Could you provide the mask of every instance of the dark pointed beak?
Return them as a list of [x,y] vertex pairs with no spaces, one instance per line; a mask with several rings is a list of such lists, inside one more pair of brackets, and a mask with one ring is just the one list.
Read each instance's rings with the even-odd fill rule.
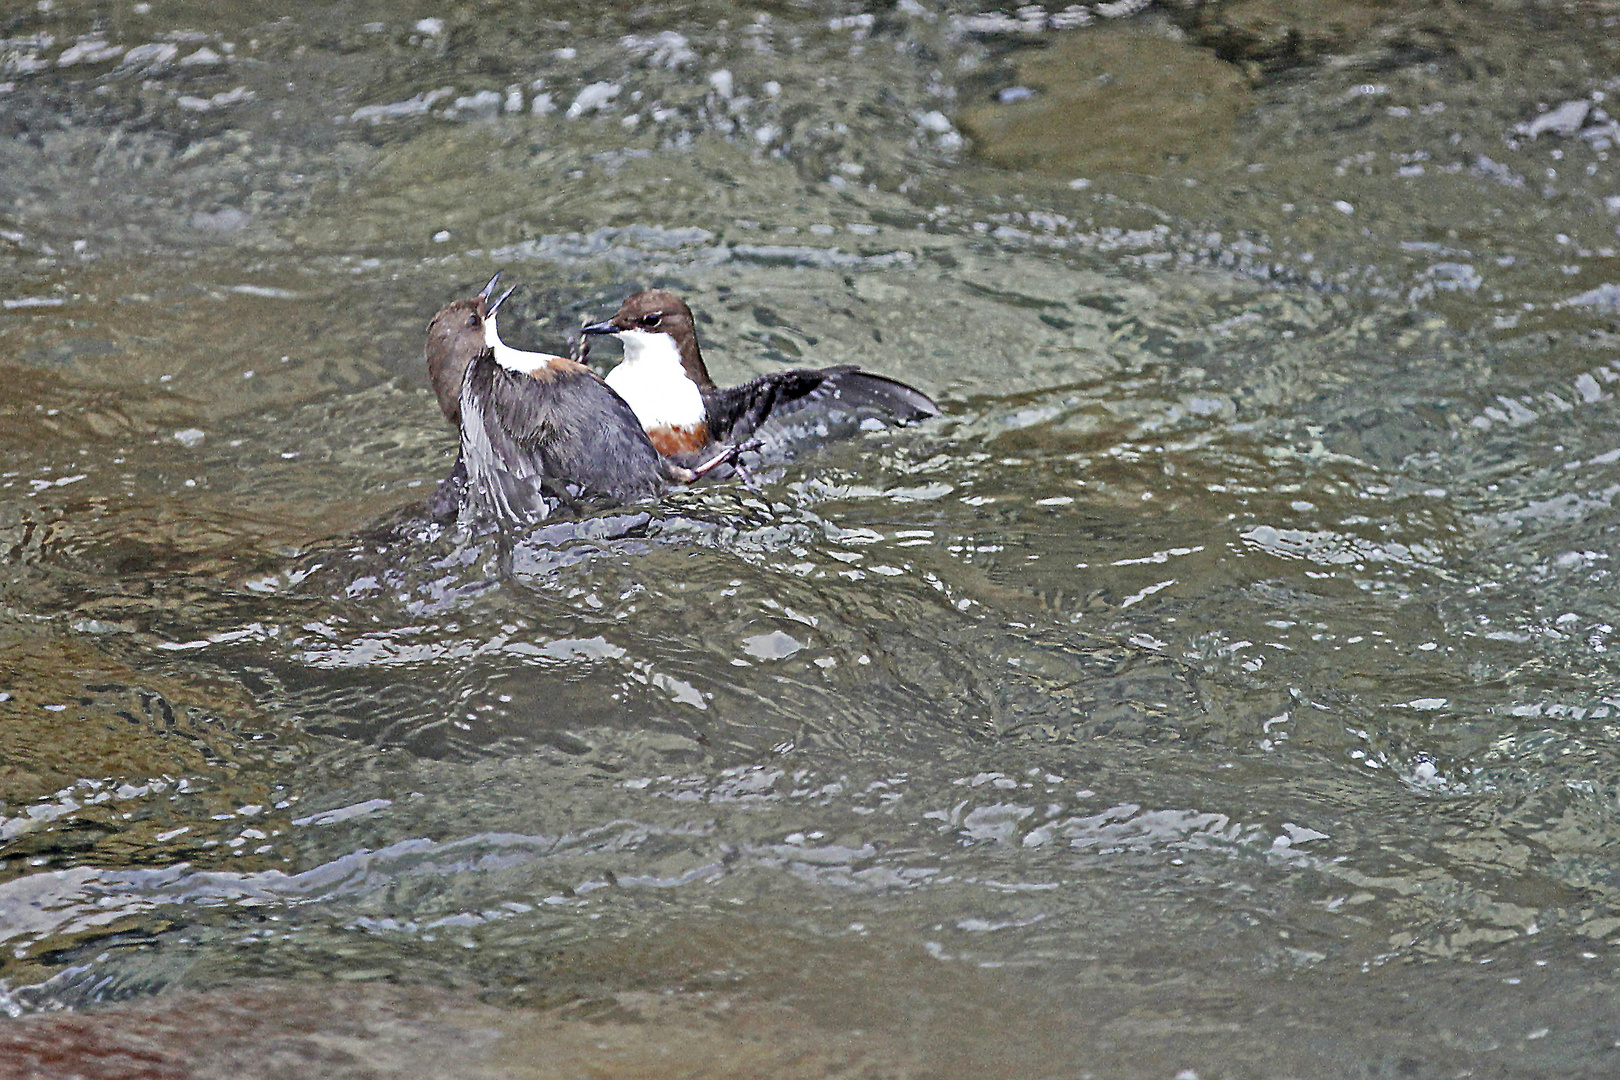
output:
[[605,321],[586,325],[582,329],[583,333],[589,335],[610,335],[619,333],[623,329],[610,321]]
[[515,284],[500,295],[494,302],[490,304],[485,314],[486,318],[494,316],[500,305],[516,291],[517,286]]
[[477,294],[479,298],[488,301],[493,292],[495,287],[501,276],[502,271],[497,271],[482,290]]

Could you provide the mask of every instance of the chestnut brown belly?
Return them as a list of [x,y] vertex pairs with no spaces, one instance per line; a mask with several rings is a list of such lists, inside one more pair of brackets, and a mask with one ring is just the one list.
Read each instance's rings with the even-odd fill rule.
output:
[[700,450],[709,444],[709,434],[706,424],[686,426],[664,426],[648,429],[647,434],[654,447],[661,455],[668,456]]

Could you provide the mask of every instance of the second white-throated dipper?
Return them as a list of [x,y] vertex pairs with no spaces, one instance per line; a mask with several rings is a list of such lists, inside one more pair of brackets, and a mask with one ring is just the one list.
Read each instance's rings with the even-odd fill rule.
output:
[[567,357],[512,349],[500,340],[495,316],[512,290],[489,302],[497,274],[478,296],[449,304],[431,321],[425,355],[442,412],[457,424],[462,439],[456,471],[437,490],[430,508],[444,511],[451,498],[461,516],[487,517],[506,524],[544,519],[557,503],[591,498],[626,503],[657,494],[668,483],[686,483],[736,456],[736,448],[725,446],[692,469],[664,459],[647,437],[629,406],[588,367]]
[[712,380],[703,361],[690,307],[671,291],[655,288],[630,295],[611,319],[584,326],[584,334],[616,335],[624,346],[624,359],[604,380],[628,402],[659,452],[676,456],[705,452],[710,445],[748,438],[767,420],[785,416],[819,402],[877,414],[891,423],[907,423],[941,415],[938,407],[926,394],[900,381],[866,372],[853,365],[771,372],[734,387],[721,388]]

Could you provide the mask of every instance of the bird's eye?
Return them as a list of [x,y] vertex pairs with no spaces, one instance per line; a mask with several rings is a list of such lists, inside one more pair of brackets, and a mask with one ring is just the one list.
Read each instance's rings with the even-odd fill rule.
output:
[[651,313],[640,318],[639,325],[643,327],[650,328],[656,327],[660,322],[662,317],[662,313]]
[[474,313],[468,315],[466,326],[469,328],[477,328],[480,324],[480,317]]

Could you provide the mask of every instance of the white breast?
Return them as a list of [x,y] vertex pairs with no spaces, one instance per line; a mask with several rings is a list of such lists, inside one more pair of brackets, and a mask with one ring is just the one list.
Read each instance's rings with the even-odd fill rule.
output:
[[625,359],[607,375],[605,380],[632,408],[644,429],[668,427],[690,428],[705,422],[704,404],[698,388],[686,374],[673,338],[666,334],[632,329],[617,334],[624,347]]

